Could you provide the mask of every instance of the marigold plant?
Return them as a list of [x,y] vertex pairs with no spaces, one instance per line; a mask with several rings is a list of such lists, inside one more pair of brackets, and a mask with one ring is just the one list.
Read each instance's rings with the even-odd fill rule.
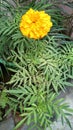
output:
[[[54,126],[55,121],[61,118],[62,124],[68,124],[71,129],[71,125],[68,116],[69,115],[73,114],[73,110],[69,106],[59,95],[61,91],[65,91],[68,86],[73,86],[73,84],[69,81],[72,81],[73,77],[73,41],[71,41],[69,37],[63,34],[66,29],[68,28],[64,28],[64,17],[58,8],[59,3],[55,2],[58,0],[32,0],[32,3],[28,0],[2,0],[0,3],[0,70],[1,74],[0,79],[0,122],[9,115],[10,115],[10,111],[13,115],[15,119],[18,113],[20,120],[12,130],[18,130],[19,127],[24,124],[27,129],[36,130],[34,129],[41,130],[48,130],[46,129],[52,130],[52,125]],[[27,2],[28,1],[28,5]]]
[[26,36],[30,38],[36,39],[40,39],[47,35],[47,34],[50,30],[53,24],[52,24],[51,20],[51,16],[45,13],[45,11],[40,11],[34,10],[31,8],[22,16],[21,21],[19,27],[20,25],[20,30],[24,36]]

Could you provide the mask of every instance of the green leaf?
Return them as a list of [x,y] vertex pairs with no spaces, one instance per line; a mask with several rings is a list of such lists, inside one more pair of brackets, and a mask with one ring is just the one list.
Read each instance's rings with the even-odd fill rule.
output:
[[70,122],[68,118],[65,117],[65,119],[67,123],[71,129],[72,130],[72,127]]
[[26,117],[24,118],[17,124],[13,130],[17,130],[20,126],[24,124],[27,118]]
[[64,82],[65,87],[66,86],[73,87],[73,84],[69,82]]

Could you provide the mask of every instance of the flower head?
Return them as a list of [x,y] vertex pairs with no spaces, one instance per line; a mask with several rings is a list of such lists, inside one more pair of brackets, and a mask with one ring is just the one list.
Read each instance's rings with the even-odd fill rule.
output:
[[46,15],[45,11],[37,11],[36,9],[36,11],[31,8],[22,16],[20,23],[19,28],[20,26],[20,30],[24,36],[26,36],[30,38],[36,39],[40,39],[44,37],[46,34],[47,36],[47,34],[50,30],[52,26],[51,18],[47,13]]

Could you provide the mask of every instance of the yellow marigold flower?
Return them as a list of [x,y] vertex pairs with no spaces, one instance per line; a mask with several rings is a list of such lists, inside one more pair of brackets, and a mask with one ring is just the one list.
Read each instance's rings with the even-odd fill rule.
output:
[[50,30],[52,26],[51,17],[50,15],[49,17],[49,15],[44,12],[46,11],[37,11],[36,9],[36,11],[31,8],[22,16],[20,23],[19,28],[20,26],[20,30],[24,36],[27,36],[29,38],[40,39],[44,37],[46,34],[47,36],[47,34]]

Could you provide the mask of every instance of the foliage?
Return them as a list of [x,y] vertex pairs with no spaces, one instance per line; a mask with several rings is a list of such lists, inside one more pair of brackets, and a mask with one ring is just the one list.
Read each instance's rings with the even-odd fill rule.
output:
[[[48,2],[49,1],[40,0],[40,2],[37,2],[34,0],[31,2],[26,6],[22,6],[22,3],[13,0],[15,4],[11,4],[6,0],[1,3],[0,2],[1,7],[0,16],[1,20],[0,21],[0,37],[1,35],[0,42],[0,48],[1,52],[0,56],[2,57],[12,64],[9,64],[8,68],[12,73],[10,81],[5,86],[10,85],[10,87],[5,87],[5,88],[1,93],[1,108],[5,108],[7,104],[8,110],[5,115],[6,115],[11,111],[13,110],[15,115],[16,111],[20,112],[22,119],[20,123],[14,128],[16,129],[25,122],[29,125],[29,124],[33,123],[33,127],[37,126],[39,130],[40,129],[46,129],[48,126],[50,130],[51,130],[51,125],[55,119],[57,120],[61,115],[62,121],[63,123],[65,119],[66,121],[69,125],[71,127],[70,123],[66,116],[70,115],[73,111],[69,107],[63,100],[64,99],[58,99],[58,95],[60,90],[66,91],[64,90],[65,86],[72,85],[68,80],[73,79],[73,49],[73,45],[69,37],[63,34],[62,31],[64,30],[63,25],[63,18],[60,12],[56,7],[56,2],[52,3]],[[36,40],[27,38],[22,35],[19,29],[19,25],[21,18],[21,16],[31,7],[34,9],[41,10],[45,10],[46,14],[47,13],[52,16],[53,27],[50,33],[42,39],[40,40]]]
[[[72,75],[71,73],[70,66],[72,66],[73,65],[73,61],[71,59],[71,55],[72,57],[73,53],[70,55],[71,52],[67,52],[68,54],[67,55],[61,47],[59,51],[59,47],[57,47],[55,42],[53,38],[49,39],[49,44],[48,42],[43,40],[42,42],[40,41],[33,41],[31,45],[31,41],[29,44],[30,44],[26,52],[25,51],[23,45],[20,52],[20,50],[18,50],[18,53],[12,51],[12,56],[10,58],[13,62],[16,67],[16,69],[9,69],[15,73],[12,77],[10,82],[9,83],[9,84],[13,84],[13,86],[20,85],[24,84],[22,85],[26,86],[25,85],[31,86],[34,85],[32,84],[37,85],[35,84],[43,86],[42,85],[44,80],[44,85],[51,88],[57,92],[61,89],[63,90],[65,86],[64,86],[66,82],[67,85],[67,79],[69,78],[68,76]],[[67,46],[69,50],[70,48],[67,43]],[[70,51],[66,48],[65,46],[66,51]],[[72,46],[69,44],[71,47],[72,50]],[[69,54],[70,56],[69,58]],[[22,52],[24,53],[21,53]]]
[[[32,7],[34,9],[41,10],[45,10],[47,14],[48,12],[49,14],[50,16],[51,14],[53,25],[54,25],[52,29],[52,31],[50,35],[54,35],[55,37],[55,35],[59,38],[61,38],[57,35],[59,35],[59,31],[63,30],[63,27],[60,26],[62,26],[62,22],[61,22],[63,18],[62,17],[59,10],[57,9],[56,8],[56,3],[49,3],[44,5],[42,0],[40,1],[42,2],[36,2],[38,3],[32,2],[30,2],[29,5],[25,6],[22,6],[15,1],[13,0],[14,2],[14,4],[10,4],[7,0],[4,1],[3,0],[1,4],[0,2],[0,10],[1,8],[0,14],[0,18],[1,16],[0,21],[0,51],[1,49],[0,53],[1,57],[6,58],[4,57],[8,57],[8,54],[9,56],[11,51],[12,47],[13,49],[18,46],[19,46],[20,49],[20,45],[21,47],[20,42],[21,44],[25,43],[26,45],[27,41],[26,38],[23,37],[19,29],[19,25],[21,17],[28,9]],[[63,36],[61,37],[64,39],[67,37]]]
[[[9,100],[8,99],[7,95],[4,91],[0,91],[0,122],[2,119],[4,114],[2,110],[7,106]],[[1,89],[1,85],[0,87]]]
[[18,124],[15,128],[15,130],[19,127],[26,121],[27,125],[30,125],[32,121],[33,122],[33,126],[35,129],[34,125],[38,127],[40,129],[44,128],[45,130],[48,126],[49,129],[51,129],[50,123],[51,125],[54,120],[57,120],[58,117],[62,116],[62,122],[64,122],[64,120],[67,120],[68,113],[69,115],[73,110],[70,109],[67,103],[64,102],[64,99],[60,98],[62,99],[57,99],[57,95],[58,96],[56,93],[52,92],[48,89],[48,91],[45,87],[44,84],[41,86],[34,86],[34,85],[30,87],[31,86],[17,86],[19,87],[11,90],[5,91],[12,95],[14,95],[14,98],[12,99],[10,98],[12,103],[14,101],[16,104],[18,100],[17,109],[18,107],[21,111],[21,117],[23,117],[23,118],[19,124],[18,122]]
[[[73,75],[71,69],[71,68],[73,65],[73,52],[71,51],[73,47],[70,43],[67,43],[67,45],[62,45],[58,46],[55,42],[54,37],[48,37],[48,41],[45,40],[41,41],[36,41],[32,40],[32,44],[30,41],[29,44],[25,52],[23,45],[21,48],[21,52],[19,48],[18,48],[17,52],[13,51],[12,52],[12,56],[10,56],[11,62],[12,60],[14,64],[16,68],[16,69],[10,69],[14,74],[11,79],[11,80],[7,83],[11,85],[12,83],[12,89],[5,91],[10,94],[8,95],[13,95],[11,99],[10,97],[10,102],[14,102],[15,103],[13,107],[17,108],[14,110],[19,110],[23,118],[19,124],[17,125],[15,129],[17,129],[20,125],[26,121],[28,125],[32,122],[35,125],[39,124],[40,129],[48,127],[51,129],[50,125],[53,121],[54,118],[58,118],[60,115],[68,122],[67,116],[70,111],[72,112],[72,111],[68,106],[67,104],[62,104],[64,103],[59,101],[63,99],[57,99],[59,91],[62,90],[64,91],[65,86],[72,86],[72,84],[66,80],[69,79],[73,79]],[[48,121],[47,119],[48,117]],[[39,123],[40,121],[40,125]]]
[[5,108],[7,103],[8,103],[8,98],[5,92],[3,91],[1,92],[0,93],[0,107]]

